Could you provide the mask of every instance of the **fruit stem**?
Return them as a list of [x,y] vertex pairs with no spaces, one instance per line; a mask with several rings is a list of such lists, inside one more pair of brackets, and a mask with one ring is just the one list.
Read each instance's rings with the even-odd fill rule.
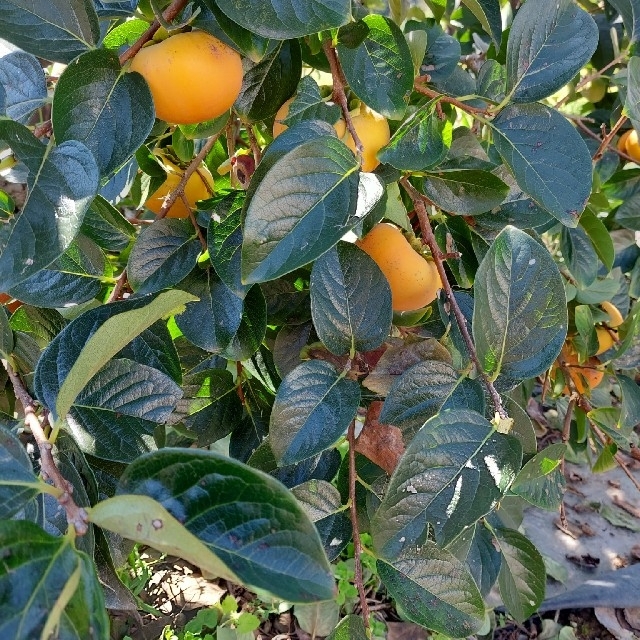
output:
[[2,363],[12,384],[16,398],[20,401],[23,407],[25,424],[29,429],[38,447],[40,454],[40,467],[43,480],[51,479],[54,487],[62,491],[57,500],[65,510],[67,517],[67,522],[74,528],[76,535],[85,535],[88,530],[88,515],[85,509],[77,505],[72,497],[73,485],[63,477],[55,462],[52,452],[53,446],[46,436],[42,425],[36,413],[35,402],[26,389],[19,376],[7,361],[3,360]]
[[347,83],[334,47],[330,39],[323,40],[322,46],[330,66],[333,83],[333,101],[339,104],[341,108],[347,129],[353,139],[357,152],[359,160],[362,161],[363,147],[362,143],[355,129],[349,108],[345,90]]
[[413,186],[405,176],[400,182],[412,201],[420,223],[423,241],[429,248],[444,289],[471,358],[491,397],[495,410],[501,418],[508,418],[508,414],[504,408],[499,394],[481,366],[475,347],[467,326],[466,320],[455,298],[453,290],[448,280],[443,261],[443,254],[438,245],[430,223],[423,196]]

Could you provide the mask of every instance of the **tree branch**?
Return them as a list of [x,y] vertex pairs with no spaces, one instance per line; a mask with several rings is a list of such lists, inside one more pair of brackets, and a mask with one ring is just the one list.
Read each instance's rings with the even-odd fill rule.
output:
[[17,373],[13,369],[8,362],[3,360],[3,365],[12,384],[16,397],[21,403],[23,407],[26,425],[32,433],[40,452],[41,475],[44,481],[50,479],[55,487],[61,491],[58,501],[65,510],[67,517],[67,522],[74,527],[77,535],[83,535],[87,533],[89,520],[86,510],[76,504],[72,497],[73,487],[61,474],[53,458],[52,452],[53,446],[46,436],[36,413],[35,403],[26,389]]
[[444,102],[452,105],[468,113],[473,116],[478,114],[485,115],[492,115],[485,109],[471,106],[455,98],[444,95],[436,91],[422,85],[421,82],[427,82],[429,77],[419,76],[414,83],[414,89],[418,92],[430,98],[439,98],[441,102]]
[[424,244],[428,246],[430,250],[444,289],[471,358],[491,397],[495,410],[501,418],[509,418],[504,408],[499,394],[488,377],[484,372],[478,358],[474,343],[467,327],[466,320],[455,298],[454,293],[447,277],[443,262],[443,254],[438,245],[431,226],[423,197],[411,184],[406,176],[399,180],[412,201],[419,220]]

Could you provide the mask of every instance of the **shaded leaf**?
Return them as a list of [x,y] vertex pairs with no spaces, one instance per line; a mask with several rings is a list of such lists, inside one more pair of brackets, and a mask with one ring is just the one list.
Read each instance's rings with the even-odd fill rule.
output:
[[7,519],[12,517],[37,495],[39,481],[33,470],[31,461],[23,445],[17,437],[4,426],[0,425],[0,518]]
[[500,48],[502,36],[502,23],[499,0],[463,0],[463,2],[471,11],[481,24],[486,33],[490,36],[497,49]]
[[114,207],[102,196],[98,195],[94,199],[86,213],[81,228],[81,233],[94,241],[102,248],[109,251],[120,251],[126,248],[136,235],[135,227],[125,218],[119,210]]
[[21,123],[26,124],[34,110],[42,106],[47,98],[46,80],[42,66],[35,56],[13,48],[6,43],[2,43],[0,47],[0,91],[3,95],[0,104],[0,112]]
[[343,618],[326,640],[367,640],[368,637],[365,630],[364,623],[361,616],[351,614]]
[[287,116],[283,121],[288,127],[304,120],[322,120],[332,125],[339,120],[341,116],[341,111],[339,105],[327,105],[323,100],[318,85],[311,75],[307,75],[302,78],[298,85],[296,94],[293,100],[290,104]]

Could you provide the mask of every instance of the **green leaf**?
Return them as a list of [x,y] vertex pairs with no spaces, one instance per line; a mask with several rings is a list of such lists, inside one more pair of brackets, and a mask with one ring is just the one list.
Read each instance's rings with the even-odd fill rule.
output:
[[618,374],[617,379],[621,389],[622,395],[622,399],[620,419],[620,426],[622,430],[626,431],[631,429],[640,423],[640,390],[634,380],[622,374]]
[[221,350],[220,355],[229,360],[240,361],[247,360],[257,352],[265,336],[267,328],[267,311],[265,298],[259,286],[254,284],[249,290],[242,304],[242,313],[240,323],[230,342]]
[[563,499],[565,479],[560,467],[561,462],[566,450],[566,444],[553,444],[536,454],[522,469],[514,481],[511,488],[512,492],[538,507],[549,510],[554,510],[558,509]]
[[43,105],[47,98],[47,89],[45,75],[41,64],[35,56],[16,49],[4,42],[0,48],[0,93],[2,97],[0,104],[1,113],[23,124],[27,124],[32,113]]
[[391,424],[401,429],[406,439],[410,439],[426,422],[444,408],[468,408],[484,413],[484,394],[478,382],[461,376],[449,363],[436,360],[426,360],[410,367],[394,380],[385,400],[380,417],[381,422]]
[[492,123],[495,132],[494,143],[503,160],[513,173],[519,186],[541,206],[566,226],[575,227],[591,192],[592,174],[591,156],[583,139],[573,126],[555,110],[540,104],[509,105],[502,110]]
[[380,161],[391,165],[397,169],[411,171],[422,171],[438,165],[445,157],[451,143],[452,125],[448,120],[444,121],[439,118],[435,109],[437,101],[431,101],[420,108],[397,129],[390,141],[378,154]]
[[603,223],[588,206],[582,214],[580,218],[580,226],[587,234],[598,257],[609,271],[613,268],[615,257],[615,250],[612,238],[607,228]]
[[5,596],[0,601],[0,629],[5,637],[17,640],[30,640],[41,637],[49,638],[55,632],[55,636],[61,638],[107,638],[109,634],[109,624],[101,586],[96,576],[93,562],[74,548],[70,537],[53,537],[29,521],[1,520],[0,525],[0,554],[4,559],[0,567],[0,590]]
[[577,284],[581,288],[587,288],[593,284],[597,278],[599,262],[597,254],[589,237],[583,229],[579,227],[574,228],[574,229],[563,227],[561,233],[560,249],[566,265]]
[[476,93],[493,101],[500,102],[504,99],[506,88],[506,71],[504,66],[500,64],[495,60],[489,59],[483,64],[478,73]]
[[313,456],[332,446],[346,430],[350,422],[354,419],[360,399],[360,391],[358,383],[339,374],[330,363],[319,360],[312,360],[300,364],[284,378],[277,393],[271,414],[269,433],[272,449],[279,466],[292,464]]
[[589,61],[597,46],[599,35],[598,28],[592,17],[572,0],[537,0],[539,1],[521,6],[512,23],[507,44],[507,90],[514,102],[534,102],[549,96],[562,87]]
[[439,414],[427,422],[411,441],[393,473],[383,500],[374,517],[371,528],[375,548],[382,557],[392,560],[398,557],[408,548],[422,543],[430,526],[438,544],[447,545],[468,526],[491,511],[515,478],[521,463],[522,453],[519,441],[515,438],[497,433],[485,418],[473,411],[454,409]]
[[501,597],[508,611],[520,624],[536,611],[544,598],[545,590],[546,573],[543,559],[533,544],[524,536],[517,531],[511,529],[499,528],[494,530],[496,544],[502,553],[503,559],[498,579]]
[[348,22],[351,16],[351,5],[349,0],[306,0],[303,5],[295,0],[286,0],[279,2],[272,0],[261,2],[258,6],[251,0],[217,0],[217,5],[230,19],[249,30],[265,37],[281,40],[314,34],[320,31],[339,27]]
[[212,353],[219,353],[228,345],[239,328],[242,318],[243,300],[235,295],[215,274],[209,270],[205,273],[193,273],[178,286],[198,298],[197,302],[187,304],[186,310],[176,318],[177,325],[187,339],[195,345]]
[[83,54],[64,70],[57,83],[52,106],[52,122],[56,141],[77,140],[82,141],[93,154],[97,162],[101,176],[108,176],[116,172],[135,152],[144,142],[155,121],[153,100],[146,81],[138,74],[126,73],[119,63],[117,53],[102,49]]
[[368,636],[367,636],[363,621],[361,616],[351,614],[344,617],[328,637],[325,640],[367,640]]
[[[236,461],[209,451],[166,449],[140,458],[130,465],[120,479],[119,493],[153,497],[194,536],[200,540],[241,582],[256,588],[263,589],[288,602],[307,602],[332,598],[334,594],[333,578],[314,526],[288,490],[273,478]],[[181,555],[189,546],[189,541],[177,538]]]
[[416,31],[422,31],[426,33],[427,39],[425,52],[418,69],[419,75],[428,75],[432,82],[443,82],[448,79],[457,68],[461,55],[461,45],[452,35],[445,34],[441,26],[434,19],[428,19],[420,22],[414,21],[408,21],[405,28],[408,33],[412,33]]
[[364,40],[355,50],[338,43],[337,49],[344,73],[351,89],[356,96],[370,107],[387,118],[399,120],[404,116],[409,96],[413,86],[413,63],[407,43],[399,27],[388,18],[375,14],[369,14],[362,19],[370,30]]
[[422,183],[422,192],[440,208],[459,215],[473,215],[486,212],[499,205],[506,198],[510,188],[499,178],[489,171],[470,169],[439,169],[432,172],[427,172]]
[[102,248],[108,251],[120,251],[126,248],[136,235],[135,227],[123,216],[121,212],[112,205],[102,196],[98,195],[94,199],[86,213],[80,230],[82,234],[90,238]]
[[495,44],[496,48],[500,49],[502,34],[502,23],[499,0],[463,0],[463,4],[465,4],[479,21],[485,31],[491,38]]
[[55,0],[35,3],[31,0],[11,0],[0,4],[0,37],[8,40],[22,49],[39,57],[58,62],[69,63],[74,58],[87,50],[95,48],[100,36],[98,20],[93,3],[89,0]]
[[79,229],[84,215],[98,189],[98,169],[92,154],[85,145],[77,141],[68,141],[56,146],[51,143],[46,147],[25,127],[9,120],[0,121],[0,139],[8,144],[18,159],[22,161],[28,170],[27,184],[28,193],[22,210],[0,226],[0,290],[5,291],[18,284],[55,260],[68,248]]
[[325,637],[332,632],[339,620],[340,614],[340,604],[334,600],[315,603],[296,605],[296,619],[301,630],[313,637]]
[[102,44],[106,49],[110,49],[117,50],[124,46],[132,46],[138,39],[149,27],[149,23],[145,20],[137,18],[131,18],[123,22],[110,29],[103,39]]
[[235,111],[242,117],[250,121],[264,120],[274,115],[285,100],[293,94],[298,84],[302,69],[302,62],[299,43],[295,40],[286,40],[279,45],[275,51],[266,56],[258,63],[251,66],[244,72],[242,88],[239,95],[234,104]]
[[640,231],[640,215],[638,211],[638,205],[640,202],[640,193],[634,193],[629,197],[625,199],[615,212],[615,221],[620,225],[628,229],[636,231]]
[[58,308],[83,303],[97,296],[102,288],[101,280],[107,267],[105,255],[93,241],[79,234],[64,253],[51,264],[10,289],[12,295],[25,303],[44,308]]
[[546,372],[557,357],[567,334],[568,319],[565,293],[561,276],[555,263],[546,248],[522,231],[509,226],[499,234],[479,266],[474,284],[475,302],[473,316],[473,335],[481,364],[485,372],[494,380],[500,375],[512,380],[524,380]]
[[39,398],[51,411],[55,419],[66,416],[78,395],[106,363],[136,337],[160,318],[179,309],[194,297],[177,290],[172,290],[158,295],[151,299],[128,300],[90,310],[72,321],[48,346],[38,364],[34,385]]
[[311,311],[314,325],[320,339],[330,351],[338,355],[369,351],[379,347],[389,334],[392,319],[391,292],[388,282],[376,264],[368,255],[353,244],[341,242],[316,260],[312,268],[310,281]]
[[129,255],[127,266],[128,281],[135,292],[140,295],[152,293],[171,287],[184,279],[196,265],[202,247],[191,222],[187,220],[165,218],[156,221],[142,230]]
[[4,306],[0,306],[0,355],[3,360],[8,360],[14,348],[14,338],[12,330],[10,326],[8,317]]
[[[334,245],[383,196],[384,191],[378,179],[368,174],[362,174],[363,179],[359,181],[358,166],[355,157],[346,145],[331,136],[323,135],[311,141],[303,143],[276,160],[264,176],[249,199],[246,211],[242,255],[242,268],[243,282],[247,284],[274,279],[314,260]],[[290,129],[280,136],[276,141],[291,131]]]
[[439,548],[433,541],[427,541],[419,550],[408,550],[392,563],[379,559],[376,564],[380,578],[391,596],[401,608],[403,613],[409,620],[450,637],[463,638],[475,633],[482,627],[485,615],[483,600],[471,576],[459,561],[447,551]]
[[24,446],[16,436],[4,426],[0,425],[0,518],[7,519],[12,517],[39,493],[38,487],[39,481],[34,472],[31,461]]
[[283,121],[288,127],[304,120],[319,120],[324,121],[332,125],[340,119],[341,115],[341,108],[337,105],[328,105],[322,99],[318,85],[311,75],[307,75],[302,78],[298,85],[296,94],[293,100],[290,104],[287,116]]

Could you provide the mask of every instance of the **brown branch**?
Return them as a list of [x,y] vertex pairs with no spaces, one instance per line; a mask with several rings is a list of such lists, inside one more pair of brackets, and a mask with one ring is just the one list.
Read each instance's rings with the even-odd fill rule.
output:
[[593,160],[596,161],[600,159],[603,155],[606,149],[609,145],[613,138],[624,123],[627,119],[627,115],[621,115],[617,122],[615,123],[610,132],[610,133],[604,136],[598,149],[593,156]]
[[[562,443],[566,446],[569,440],[571,423],[575,406],[577,401],[577,395],[572,394],[568,405],[563,424],[562,439]],[[560,519],[561,527],[564,531],[569,532],[569,528],[566,514],[564,500],[562,500],[560,506]],[[560,465],[561,472],[564,477],[565,474],[565,457],[563,456]]]
[[253,129],[253,126],[249,123],[245,123],[245,130],[246,130],[253,156],[255,165],[257,167],[261,161],[262,153]]
[[114,288],[107,299],[105,303],[111,303],[119,299],[121,293],[124,286],[127,281],[127,272],[125,267],[118,277],[115,283]]
[[184,205],[187,209],[189,213],[189,217],[192,224],[195,230],[201,245],[203,249],[203,251],[207,251],[208,248],[207,243],[197,222],[194,211],[192,210],[188,201],[185,194],[181,192],[180,196]]
[[474,107],[452,97],[447,96],[422,85],[421,82],[427,81],[426,77],[420,76],[414,81],[414,89],[418,92],[430,98],[439,98],[441,102],[444,102],[452,105],[468,113],[473,116],[477,114],[490,115],[487,109]]
[[164,218],[177,199],[183,195],[185,187],[190,177],[195,173],[206,156],[215,144],[221,132],[209,138],[200,151],[191,162],[185,171],[180,181],[177,186],[165,199],[162,206],[157,214],[156,219],[160,219]]
[[423,241],[430,250],[444,289],[452,309],[461,333],[467,347],[470,356],[492,399],[495,409],[501,418],[509,418],[504,408],[499,394],[488,377],[484,372],[479,360],[475,347],[467,326],[465,318],[455,298],[453,290],[448,280],[443,262],[443,254],[438,245],[431,226],[423,197],[411,184],[405,176],[400,181],[412,201],[420,223]]
[[[121,55],[119,59],[121,65],[135,56],[146,43],[150,41],[161,26],[158,20],[154,20],[150,26],[138,39],[134,44]],[[163,17],[166,22],[170,22],[175,19],[187,4],[189,0],[174,0],[164,12]]]
[[41,474],[43,481],[50,479],[55,487],[61,491],[58,501],[65,510],[67,517],[67,522],[74,527],[77,535],[83,535],[87,533],[89,520],[86,510],[76,504],[72,497],[73,485],[64,478],[58,468],[53,458],[52,452],[53,446],[47,438],[36,412],[35,403],[24,386],[21,379],[8,362],[3,360],[4,367],[12,384],[16,397],[23,405],[25,424],[31,432],[39,449],[40,455]]
[[354,549],[354,579],[358,591],[363,620],[366,629],[368,630],[370,626],[369,621],[369,609],[363,582],[363,577],[361,560],[362,548],[359,531],[357,515],[356,492],[356,481],[357,475],[355,459],[356,446],[355,439],[355,421],[352,421],[348,427],[347,438],[349,445],[348,458],[349,466],[349,497],[350,515],[353,535]]
[[362,143],[355,129],[349,108],[345,90],[347,83],[334,47],[329,39],[323,41],[322,46],[330,66],[333,83],[333,99],[341,108],[347,129],[352,137],[360,160],[362,159],[363,147]]

